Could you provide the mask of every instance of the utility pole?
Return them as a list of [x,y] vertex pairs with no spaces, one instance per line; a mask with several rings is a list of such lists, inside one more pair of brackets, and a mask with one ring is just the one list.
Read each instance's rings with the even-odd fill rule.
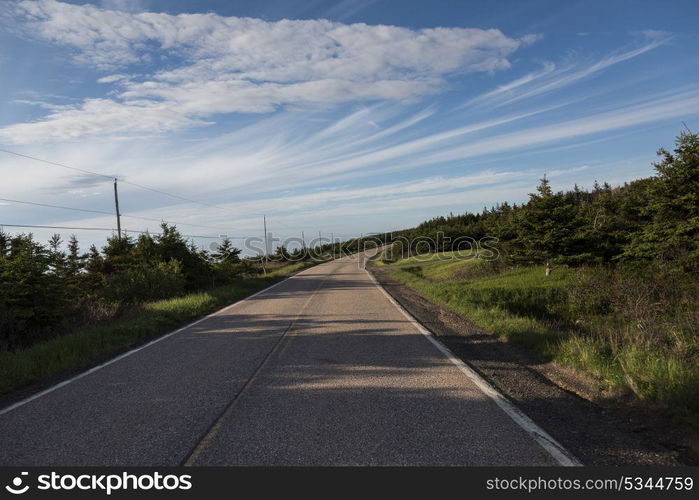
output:
[[335,258],[335,249],[334,232],[331,232],[331,245],[332,257]]
[[302,245],[305,252],[306,247],[305,240],[305,238],[304,231],[301,231],[302,239]]
[[264,242],[265,250],[264,248],[265,254],[264,258],[263,271],[266,276],[266,269],[268,261],[268,239],[266,221],[266,215],[263,215],[264,235]]
[[114,178],[114,193],[116,213],[117,225],[117,230],[118,238],[121,239],[121,231],[120,216],[118,196],[117,182],[117,178]]
[[322,246],[322,239],[321,232],[320,229],[318,233],[319,235],[319,251]]

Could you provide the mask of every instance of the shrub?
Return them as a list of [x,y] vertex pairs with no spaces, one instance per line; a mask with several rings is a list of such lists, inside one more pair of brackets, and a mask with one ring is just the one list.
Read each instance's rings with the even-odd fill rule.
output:
[[121,302],[139,302],[167,298],[183,293],[185,288],[185,278],[182,273],[180,263],[174,259],[167,262],[159,262],[152,266],[142,264],[126,268],[108,276],[105,281],[103,296],[109,300]]
[[216,283],[222,285],[231,283],[236,279],[242,276],[245,271],[250,267],[249,263],[244,261],[236,263],[224,260],[216,263],[213,267],[214,269]]
[[568,290],[571,313],[575,315],[602,315],[607,314],[611,311],[612,305],[611,291],[613,274],[609,269],[599,266],[597,267],[584,267],[577,270],[574,275],[573,282]]

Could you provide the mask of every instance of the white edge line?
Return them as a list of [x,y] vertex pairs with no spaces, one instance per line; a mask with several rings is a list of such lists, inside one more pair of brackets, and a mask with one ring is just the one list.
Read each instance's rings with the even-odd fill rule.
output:
[[306,270],[300,272],[285,278],[249,296],[239,300],[184,326],[176,330],[161,336],[149,342],[138,347],[123,353],[105,362],[75,376],[19,401],[7,407],[0,410],[0,416],[10,412],[32,401],[48,394],[69,384],[131,355],[137,352],[147,348],[180,332],[236,306],[265,292],[277,286],[291,278],[300,274]]
[[582,466],[582,463],[546,432],[514,405],[474,370],[451,352],[448,348],[436,339],[431,332],[420,323],[391,296],[369,271],[364,269],[377,287],[400,312],[447,358],[455,365],[483,392],[488,396],[516,423],[523,429],[546,451],[562,466]]

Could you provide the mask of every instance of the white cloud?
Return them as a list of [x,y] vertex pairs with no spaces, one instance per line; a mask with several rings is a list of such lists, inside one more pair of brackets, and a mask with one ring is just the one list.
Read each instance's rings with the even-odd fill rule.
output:
[[[496,115],[480,121],[463,116],[446,124],[433,107],[417,108],[388,103],[364,107],[343,113],[289,112],[270,115],[227,133],[192,142],[155,138],[119,142],[108,139],[35,145],[26,153],[79,167],[117,176],[197,199],[211,199],[212,192],[225,193],[223,200],[232,195],[251,197],[278,191],[351,183],[368,176],[383,176],[399,172],[402,180],[408,175],[431,175],[443,166],[471,168],[471,158],[539,150],[553,146],[584,145],[584,140],[617,131],[699,114],[699,89],[695,87],[630,102],[602,113],[591,112],[568,118],[558,113],[555,121],[548,117],[542,126],[540,118],[555,110],[553,106],[536,108],[517,114]],[[84,124],[85,114],[60,114],[62,133],[80,136],[82,127],[98,128],[102,126],[97,118],[102,117],[112,125],[118,121],[124,135],[135,127],[144,127],[141,136],[171,119],[173,127],[180,115],[170,116],[169,110],[143,106],[139,111],[142,116],[137,124],[128,120],[134,110],[121,111],[110,102],[90,102],[94,123]],[[11,170],[12,174],[5,177],[6,189],[17,191],[36,184],[19,175],[19,170]],[[73,187],[65,182],[52,182],[52,186]],[[19,134],[35,134],[35,131],[13,131]],[[160,199],[158,203],[172,201]]]
[[[226,134],[196,142],[177,143],[164,139],[119,142],[106,139],[31,146],[30,154],[81,168],[85,168],[228,208],[221,210],[184,203],[122,183],[120,191],[122,213],[232,229],[231,234],[257,234],[260,224],[258,213],[270,214],[272,231],[296,235],[287,226],[326,231],[370,231],[410,225],[451,210],[457,212],[504,200],[517,201],[524,199],[545,171],[525,162],[521,153],[546,145],[560,145],[593,134],[699,113],[699,92],[696,88],[671,95],[653,95],[599,115],[591,113],[573,119],[531,123],[526,120],[548,109],[530,110],[527,114],[495,116],[481,122],[444,124],[433,108],[413,108],[409,113],[404,106],[388,103],[362,107],[346,113],[318,113],[292,112],[269,115]],[[24,159],[0,156],[0,170],[6,172],[4,189],[14,199],[44,201],[52,204],[111,210],[110,184],[76,182],[74,173]],[[640,168],[647,169],[653,150],[647,160],[635,162],[634,170],[616,172],[613,167],[553,166],[548,175],[560,175],[568,185],[591,181],[591,171],[600,173],[599,180],[626,180],[637,176]],[[4,221],[78,226],[112,227],[113,217],[69,220],[70,212],[43,211],[43,218],[31,219],[25,207],[3,207]],[[470,157],[499,154],[499,162],[489,171]],[[124,218],[125,228],[157,230],[157,224]],[[189,234],[217,234],[206,228],[181,226]],[[511,160],[502,160],[502,152],[514,152]],[[439,162],[449,162],[450,170],[439,168]],[[518,132],[508,130],[516,122]]]
[[654,40],[667,40],[672,36],[666,31],[662,30],[648,29],[640,32],[640,35],[647,39]]
[[[391,117],[381,117],[381,110],[363,110],[338,121],[323,131],[304,138],[286,135],[291,123],[303,123],[298,117],[280,120],[277,125],[263,123],[265,130],[258,139],[249,139],[258,135],[254,127],[249,131],[226,136],[224,141],[245,144],[251,151],[237,147],[212,164],[198,166],[205,172],[225,162],[241,174],[231,181],[238,186],[264,186],[268,189],[344,181],[354,177],[400,172],[404,175],[411,170],[430,171],[431,166],[445,163],[462,164],[469,158],[516,151],[526,151],[595,135],[699,114],[699,89],[694,88],[667,95],[652,95],[643,100],[631,102],[603,113],[588,114],[573,119],[553,121],[543,126],[527,126],[526,119],[550,111],[552,107],[538,108],[522,114],[497,116],[490,119],[411,138],[410,128],[429,118],[429,114],[419,113],[420,119],[405,117],[378,132],[366,126],[370,118],[380,122]],[[493,132],[514,122],[522,123],[515,132]],[[432,123],[422,124],[429,129]]]
[[[24,36],[37,38],[69,49],[77,62],[111,73],[99,79],[99,83],[115,83],[119,89],[113,98],[90,101],[50,115],[45,120],[8,127],[0,131],[2,138],[17,143],[35,142],[41,138],[68,139],[83,135],[124,133],[123,117],[130,113],[133,121],[140,121],[144,112],[148,120],[132,132],[141,133],[150,123],[156,132],[201,124],[203,119],[219,113],[264,113],[286,105],[326,105],[352,101],[390,100],[399,101],[439,91],[449,74],[469,72],[491,72],[510,68],[508,57],[521,46],[532,43],[538,36],[526,36],[518,40],[507,37],[497,29],[437,28],[415,30],[396,26],[339,23],[326,20],[284,20],[273,22],[249,18],[225,17],[214,14],[188,14],[174,15],[146,12],[136,13],[63,3],[53,0],[19,0],[5,3],[3,18]],[[127,77],[113,70],[136,70],[140,77]],[[79,126],[74,122],[77,116],[83,117],[85,125]]]
[[413,30],[396,26],[334,23],[327,20],[284,20],[273,22],[250,18],[224,17],[213,14],[189,14],[173,15],[149,12],[137,14],[100,9],[89,5],[77,6],[49,0],[14,2],[14,14],[23,24],[26,32],[35,33],[42,38],[77,50],[76,59],[101,67],[117,67],[139,62],[149,55],[168,55],[168,51],[192,64],[161,74],[164,80],[190,78],[192,72],[234,73],[246,78],[283,82],[322,79],[342,79],[369,81],[393,78],[407,72],[412,76],[438,76],[451,71],[488,71],[510,67],[506,57],[519,47],[520,41],[508,38],[496,29],[441,28]]
[[163,132],[185,127],[204,125],[204,121],[190,118],[174,109],[166,103],[161,103],[154,101],[131,101],[127,103],[121,103],[106,99],[89,99],[77,106],[66,105],[54,107],[51,113],[39,121],[11,125],[0,129],[0,138],[15,143],[45,142],[58,139],[63,140],[75,139],[88,135],[109,134],[113,136],[131,136],[139,134]]
[[99,83],[106,84],[113,83],[121,81],[127,80],[131,77],[129,75],[121,74],[112,74],[100,78],[96,81]]
[[608,68],[646,53],[668,42],[671,38],[662,32],[657,32],[652,35],[646,35],[652,41],[636,48],[607,56],[586,65],[567,65],[558,69],[552,62],[545,62],[542,69],[525,75],[465,102],[462,107],[487,105],[491,107],[497,107],[534,97],[550,93],[580,82],[599,73]]
[[[473,174],[447,177],[438,176],[365,188],[344,187],[318,189],[303,193],[278,194],[248,201],[234,202],[220,204],[228,210],[223,211],[212,208],[198,208],[193,214],[192,207],[184,205],[163,207],[149,210],[123,210],[124,222],[129,229],[158,230],[158,222],[142,222],[138,217],[152,218],[157,220],[167,213],[166,219],[180,222],[180,229],[185,232],[216,234],[206,227],[198,229],[197,225],[213,226],[239,234],[254,233],[258,230],[262,211],[271,216],[273,232],[289,235],[289,225],[326,218],[341,219],[346,216],[353,217],[367,215],[394,213],[406,210],[429,209],[458,206],[466,200],[470,203],[485,204],[490,203],[490,199],[512,199],[513,193],[518,197],[525,196],[531,189],[541,172],[513,171],[496,172],[487,170]],[[80,219],[59,219],[54,222],[64,225],[110,227],[114,221],[112,216],[93,216]],[[578,167],[551,172],[550,177],[570,175],[586,167]]]
[[699,88],[695,87],[688,90],[675,92],[671,95],[660,96],[651,96],[646,99],[602,113],[532,128],[526,128],[516,132],[496,135],[461,146],[446,149],[423,159],[424,162],[437,162],[448,161],[512,150],[522,150],[544,144],[651,123],[656,123],[684,116],[694,116],[699,114]]
[[461,107],[465,107],[478,104],[491,103],[497,102],[497,99],[503,96],[510,96],[521,87],[525,86],[550,74],[556,69],[556,65],[550,62],[545,62],[541,70],[529,73],[521,77],[499,86],[495,89],[487,92],[475,97],[464,103]]
[[523,43],[525,45],[530,45],[544,38],[544,35],[540,33],[537,33],[533,34],[528,34],[520,38],[519,41]]

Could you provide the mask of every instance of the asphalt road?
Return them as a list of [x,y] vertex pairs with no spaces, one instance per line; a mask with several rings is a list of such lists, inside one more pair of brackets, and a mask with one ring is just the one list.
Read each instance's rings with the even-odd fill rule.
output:
[[405,317],[356,261],[347,258],[313,267],[257,295],[226,308],[196,324],[12,410],[0,415],[0,465],[387,465],[556,465],[554,458]]

